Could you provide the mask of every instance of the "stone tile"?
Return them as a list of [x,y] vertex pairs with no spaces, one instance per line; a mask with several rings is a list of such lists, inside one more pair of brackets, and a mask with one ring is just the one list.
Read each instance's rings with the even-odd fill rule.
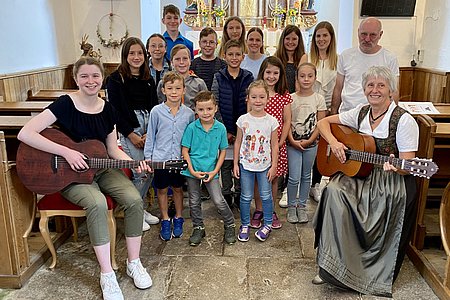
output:
[[303,257],[300,245],[298,233],[295,225],[286,223],[281,229],[273,230],[268,239],[264,242],[260,242],[254,235],[257,229],[250,229],[250,240],[247,242],[240,242],[238,241],[236,245],[231,247],[225,247],[224,251],[224,255],[229,256],[261,257],[279,257],[281,256],[286,257],[301,258]]
[[[397,279],[393,287],[393,299],[400,300],[422,299],[431,300],[437,300],[438,298],[433,292],[431,288],[427,284],[415,268],[411,261],[406,257],[403,263],[401,270]],[[373,300],[377,299],[383,300],[387,298],[364,295],[363,294],[362,299],[367,300]]]
[[246,259],[241,257],[180,257],[175,264],[167,296],[167,299],[184,299],[188,300],[215,299],[227,300],[244,299],[248,299],[247,282],[247,274]]
[[[238,242],[234,245],[223,245],[223,224],[212,201],[202,202],[207,235],[202,244],[196,247],[189,246],[188,241],[192,228],[187,202],[185,198],[185,208],[183,212],[185,219],[184,234],[182,238],[164,242],[159,237],[159,225],[152,225],[150,231],[145,232],[142,239],[141,260],[153,278],[153,287],[144,291],[136,289],[131,279],[126,274],[126,245],[123,233],[123,219],[117,219],[118,233],[116,250],[119,269],[116,274],[125,299],[193,299],[197,300],[208,299],[227,299],[240,300],[269,299],[384,299],[341,290],[327,284],[315,286],[310,282],[316,274],[315,252],[313,248],[314,234],[311,221],[318,204],[309,200],[307,207],[310,221],[306,224],[290,224],[286,222],[286,210],[275,207],[283,225],[282,229],[274,230],[266,242],[260,242],[252,235],[250,241],[246,243]],[[79,240],[76,244],[71,238],[58,249],[58,263],[54,271],[48,269],[49,261],[35,273],[23,288],[16,290],[0,289],[0,299],[101,299],[99,281],[100,271],[85,228],[82,224],[79,229]],[[405,259],[400,275],[394,286],[393,299],[438,299],[408,259]],[[237,228],[240,224],[238,211],[234,210]],[[150,211],[158,216],[159,212],[155,204]]]
[[319,285],[313,285],[311,281],[317,273],[316,265],[310,260],[285,257],[275,257],[271,258],[248,258],[248,273],[249,299],[360,299],[357,293],[342,291],[327,284]]

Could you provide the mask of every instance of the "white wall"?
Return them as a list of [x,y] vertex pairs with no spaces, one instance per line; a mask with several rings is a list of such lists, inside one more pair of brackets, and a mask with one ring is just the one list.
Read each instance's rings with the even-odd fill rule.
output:
[[419,49],[424,49],[423,54],[424,53],[422,66],[433,68],[446,71],[450,71],[450,28],[449,30],[450,22],[450,0],[430,0],[426,2],[424,11],[423,30],[422,38],[419,44]]
[[[71,8],[69,2],[57,0],[36,0],[32,1],[24,0],[0,0],[0,40],[2,45],[0,48],[0,74],[5,74],[35,69],[69,63],[73,61],[74,54],[73,47],[70,46],[74,39],[73,36],[71,16]],[[64,40],[67,43],[59,43]]]
[[147,38],[154,33],[161,33],[161,13],[162,9],[160,1],[154,0],[141,0],[141,9],[140,7],[141,13],[141,38],[145,45]]
[[[97,37],[97,25],[104,16],[110,13],[111,2],[108,0],[71,0],[73,14],[73,33],[75,39],[72,43],[74,48],[77,52],[77,58],[82,54],[79,44],[84,34],[90,35],[88,41],[93,45],[95,50],[100,49],[102,56],[102,62],[120,62],[120,48],[115,49],[103,47],[100,43]],[[113,12],[121,17],[127,25],[129,36],[141,37],[141,17],[140,0],[113,0]],[[106,24],[109,24],[109,18],[105,17]],[[121,26],[118,30],[120,35],[122,31]],[[108,32],[106,32],[106,37],[108,36]]]

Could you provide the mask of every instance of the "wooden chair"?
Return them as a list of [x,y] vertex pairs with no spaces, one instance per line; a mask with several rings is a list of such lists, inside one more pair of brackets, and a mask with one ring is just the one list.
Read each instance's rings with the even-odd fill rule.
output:
[[442,197],[439,214],[440,220],[440,227],[442,243],[447,256],[447,260],[445,272],[444,282],[444,286],[448,289],[450,289],[450,181],[446,187]]
[[[53,269],[56,265],[57,258],[55,249],[49,234],[48,223],[50,217],[57,216],[66,216],[71,217],[74,233],[74,239],[76,242],[78,238],[76,217],[82,217],[86,216],[85,210],[81,207],[72,203],[65,199],[59,192],[54,194],[46,195],[40,199],[37,204],[40,214],[39,228],[42,236],[48,247],[52,255],[52,262],[49,269]],[[116,204],[110,196],[106,194],[106,198],[108,210],[108,225],[110,237],[111,255],[111,264],[113,269],[117,271],[118,267],[115,257],[116,235],[116,224],[114,215],[114,211]],[[122,169],[127,176],[131,179],[131,170],[127,169]]]

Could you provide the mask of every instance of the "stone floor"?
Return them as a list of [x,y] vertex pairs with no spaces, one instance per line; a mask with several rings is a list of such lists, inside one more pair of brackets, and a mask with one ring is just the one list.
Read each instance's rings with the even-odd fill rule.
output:
[[[188,241],[192,226],[187,207],[184,212],[185,219],[185,233],[182,238],[164,242],[158,238],[159,225],[152,226],[150,231],[144,233],[141,255],[141,259],[153,278],[153,286],[147,290],[137,290],[125,272],[126,251],[123,233],[123,219],[118,219],[118,241],[117,250],[119,266],[117,273],[118,280],[126,299],[234,299],[384,299],[341,290],[326,284],[317,286],[312,284],[311,279],[316,275],[315,252],[313,245],[313,231],[311,223],[294,225],[286,222],[286,211],[279,208],[279,215],[284,227],[273,231],[269,239],[263,243],[258,241],[253,235],[248,243],[238,242],[234,245],[226,245],[222,242],[223,227],[212,201],[205,201],[203,204],[207,236],[199,247],[190,247]],[[54,270],[47,269],[49,262],[38,270],[23,288],[16,290],[0,290],[0,299],[101,299],[101,293],[99,285],[99,269],[87,236],[85,226],[80,228],[80,240],[76,243],[69,240],[58,249],[58,263]],[[393,299],[438,299],[408,259],[405,259],[399,277],[394,286]],[[316,207],[315,203],[308,203],[308,212],[311,219]],[[239,225],[239,214],[235,212],[236,224]],[[158,213],[157,207],[153,207],[152,212]]]

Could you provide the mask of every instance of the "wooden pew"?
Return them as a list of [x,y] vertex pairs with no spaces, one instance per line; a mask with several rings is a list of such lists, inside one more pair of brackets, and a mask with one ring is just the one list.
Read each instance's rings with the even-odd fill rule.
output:
[[47,101],[36,101],[34,102],[0,102],[0,115],[12,116],[15,115],[24,115],[22,116],[30,115],[34,115],[39,113],[43,111],[46,107],[53,102]]
[[444,288],[446,291],[449,298],[450,296],[450,181],[447,185],[445,190],[442,196],[439,215],[440,219],[440,226],[442,242],[445,251],[447,256],[447,260],[445,269],[445,273],[443,283]]
[[[50,252],[40,234],[31,232],[35,217],[37,196],[24,187],[17,175],[15,167],[15,158],[18,145],[17,134],[24,124],[30,120],[33,116],[8,116],[0,115],[0,242],[0,288],[20,288],[47,260],[50,256]],[[53,243],[57,248],[71,235],[72,231],[68,229],[52,234]]]
[[[440,122],[441,118],[434,119],[428,115],[418,115],[417,120],[420,130],[418,157],[431,158],[436,162],[439,167],[439,171],[429,180],[421,178],[417,180],[418,184],[418,209],[415,228],[413,230],[413,237],[408,249],[408,256],[439,298],[444,299],[450,298],[449,288],[443,285],[443,279],[431,262],[428,259],[423,250],[424,249],[425,237],[434,234],[430,229],[430,224],[425,222],[431,218],[426,219],[427,211],[427,204],[438,204],[445,187],[450,180],[450,159],[448,158],[450,153],[450,123],[446,123]],[[437,237],[441,235],[438,228],[437,233]],[[432,202],[433,197],[436,201]],[[446,190],[448,192],[448,185]]]
[[[28,95],[27,101],[53,101],[57,99],[61,96],[63,95],[72,93],[77,91],[77,89],[42,89],[35,93],[30,89],[27,93]],[[106,99],[106,91],[104,90],[99,90],[99,95],[102,99]]]

